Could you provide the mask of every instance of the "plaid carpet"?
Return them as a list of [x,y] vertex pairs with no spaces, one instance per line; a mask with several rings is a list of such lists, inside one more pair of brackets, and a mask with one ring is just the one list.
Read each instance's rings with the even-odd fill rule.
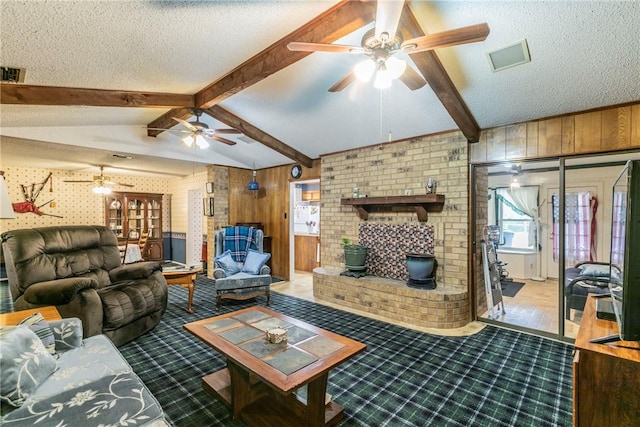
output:
[[[345,408],[345,419],[338,426],[570,426],[572,422],[572,346],[555,341],[490,326],[470,337],[444,337],[426,334],[273,292],[271,302],[271,309],[365,343],[368,350],[330,371],[327,391]],[[253,305],[256,301],[225,301],[220,311],[216,313],[211,281],[199,277],[194,298],[194,314],[186,313],[187,290],[177,286],[170,286],[168,308],[160,324],[152,331],[121,347],[122,353],[161,404],[171,422],[176,426],[244,426],[242,422],[231,420],[228,409],[201,389],[201,377],[223,368],[226,362],[220,355],[183,330],[182,324]],[[257,297],[258,304],[265,304],[265,297]]]
[[[327,392],[345,408],[346,417],[338,426],[570,426],[572,421],[572,346],[521,333],[488,326],[476,335],[465,337],[445,337],[430,335],[374,320],[274,292],[271,301],[271,309],[368,344],[368,350],[330,371]],[[159,401],[170,419],[177,426],[241,426],[245,423],[231,421],[227,408],[202,390],[200,378],[224,367],[225,359],[182,329],[184,323],[254,305],[255,301],[236,302],[226,301],[219,312],[215,312],[212,286],[207,278],[199,278],[194,298],[195,315],[185,312],[187,291],[177,286],[170,287],[168,309],[161,323],[151,332],[120,348],[125,357]],[[265,297],[257,297],[258,304],[265,304]]]

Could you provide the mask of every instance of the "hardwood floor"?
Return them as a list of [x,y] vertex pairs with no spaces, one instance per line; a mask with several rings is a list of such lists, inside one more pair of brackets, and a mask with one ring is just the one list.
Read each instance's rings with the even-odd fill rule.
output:
[[[528,280],[514,279],[526,283],[515,296],[503,298],[506,313],[499,316],[495,319],[505,323],[534,329],[547,332],[558,333],[558,283],[556,279],[548,279],[542,282]],[[296,271],[292,281],[285,281],[273,284],[270,288],[274,291],[344,310],[344,307],[322,301],[316,300],[313,295],[313,277],[311,272]],[[472,322],[464,327],[451,330],[428,328],[423,328],[364,312],[350,309],[354,313],[425,332],[443,335],[466,335],[475,333],[484,327],[483,322]],[[582,312],[573,310],[570,322],[565,320],[565,335],[575,339],[581,318]],[[481,317],[487,318],[488,313],[484,313]]]
[[[516,278],[513,280],[526,283],[514,297],[503,297],[505,315],[496,309],[493,313],[500,314],[494,319],[508,324],[525,327],[547,332],[557,333],[559,329],[558,322],[558,298],[559,292],[557,279],[547,279],[542,282]],[[572,338],[576,336],[581,318],[582,312],[573,310],[570,321],[565,320],[565,335]],[[480,316],[487,319],[488,312]]]

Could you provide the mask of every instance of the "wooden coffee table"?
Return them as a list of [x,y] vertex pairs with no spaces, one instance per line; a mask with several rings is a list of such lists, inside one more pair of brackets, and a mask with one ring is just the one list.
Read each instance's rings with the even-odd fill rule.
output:
[[[215,396],[231,409],[234,419],[240,418],[251,426],[327,426],[337,424],[344,416],[344,408],[330,399],[326,392],[328,371],[366,349],[366,345],[265,308],[257,306],[186,324],[184,328],[227,358],[227,368],[203,377],[203,388]],[[274,344],[267,342],[265,330],[275,327],[282,327],[288,330],[288,342]]]
[[37,312],[41,313],[45,320],[50,321],[57,320],[61,320],[62,318],[59,313],[55,306],[46,306],[34,309],[30,309],[7,313],[4,314],[0,314],[0,326],[12,326],[16,325],[21,321],[31,315]]
[[165,278],[168,285],[180,285],[183,287],[188,289],[188,295],[187,310],[189,313],[193,313],[192,305],[193,301],[193,297],[197,276],[202,270],[201,266],[192,267],[173,261],[168,263],[175,266],[169,268],[163,267],[162,273]]

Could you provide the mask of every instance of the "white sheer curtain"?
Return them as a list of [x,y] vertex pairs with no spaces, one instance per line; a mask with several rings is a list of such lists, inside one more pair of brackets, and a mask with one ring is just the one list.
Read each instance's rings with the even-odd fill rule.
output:
[[[589,192],[565,193],[565,261],[566,265],[570,266],[582,261],[596,261],[596,244],[595,240],[596,232],[596,224],[595,217],[598,205],[597,199]],[[553,241],[553,258],[557,263],[559,256],[559,195],[553,194],[553,227],[552,231]]]
[[529,227],[529,234],[528,238],[529,246],[537,246],[537,234],[539,225],[538,200],[539,186],[525,186],[517,188],[500,188],[496,190],[500,197],[523,213],[531,217],[534,223],[533,226]]

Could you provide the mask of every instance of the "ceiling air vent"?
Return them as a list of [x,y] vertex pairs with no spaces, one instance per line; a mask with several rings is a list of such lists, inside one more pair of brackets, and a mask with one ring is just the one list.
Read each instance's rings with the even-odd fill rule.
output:
[[496,72],[519,65],[530,62],[530,56],[526,39],[522,40],[492,52],[488,52],[487,55],[492,71]]
[[8,67],[0,67],[2,70],[2,83],[24,83],[25,69],[16,68]]

